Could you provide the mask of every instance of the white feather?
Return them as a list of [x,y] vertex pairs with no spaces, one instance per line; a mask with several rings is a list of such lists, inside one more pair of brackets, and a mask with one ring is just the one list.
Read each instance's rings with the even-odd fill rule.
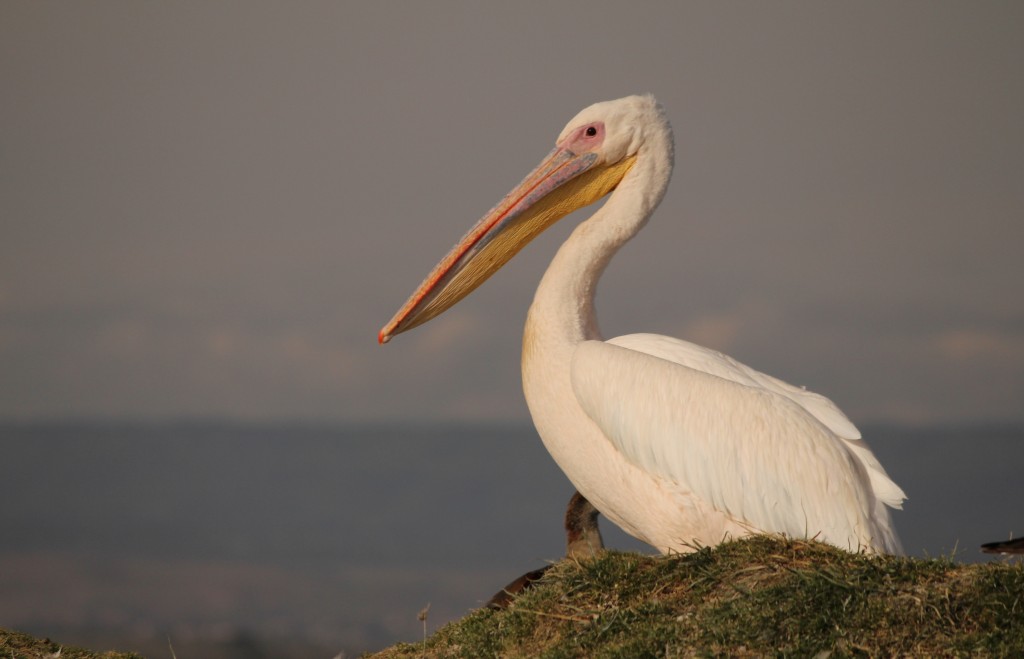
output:
[[899,552],[899,546],[886,524],[877,524],[875,479],[904,496],[864,446],[852,446],[829,426],[840,419],[845,430],[854,427],[828,399],[767,376],[712,350],[667,337],[644,334],[581,343],[572,354],[571,382],[579,404],[621,454],[637,466],[695,493],[741,524],[800,537],[814,537],[847,548],[879,546],[886,552]]

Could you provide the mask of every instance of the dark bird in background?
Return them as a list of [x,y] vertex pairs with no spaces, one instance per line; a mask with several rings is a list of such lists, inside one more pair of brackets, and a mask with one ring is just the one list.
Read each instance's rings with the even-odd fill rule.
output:
[[[566,530],[567,558],[578,560],[595,557],[604,547],[597,521],[598,512],[591,503],[577,491],[570,500],[566,512],[564,525]],[[505,609],[514,598],[530,587],[544,575],[551,565],[525,573],[507,585],[487,602],[486,607],[497,610]]]
[[981,545],[981,550],[986,553],[1007,555],[1014,554],[1024,554],[1024,538],[1018,538],[1005,541],[993,542]]

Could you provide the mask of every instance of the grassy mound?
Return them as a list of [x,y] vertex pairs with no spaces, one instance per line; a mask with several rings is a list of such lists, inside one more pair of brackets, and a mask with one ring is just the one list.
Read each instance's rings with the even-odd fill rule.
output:
[[536,656],[548,657],[741,656],[787,655],[809,657],[884,656],[1024,656],[1024,566],[1017,563],[958,564],[948,559],[925,560],[851,554],[820,543],[756,537],[681,556],[653,557],[611,551],[589,562],[562,561],[505,611],[479,610],[442,628],[424,643],[400,644],[374,655],[383,658],[411,656],[453,657]]
[[39,639],[26,634],[0,629],[0,658],[23,659],[142,659],[139,655],[132,653],[108,652],[96,652],[74,647],[65,646],[47,639]]

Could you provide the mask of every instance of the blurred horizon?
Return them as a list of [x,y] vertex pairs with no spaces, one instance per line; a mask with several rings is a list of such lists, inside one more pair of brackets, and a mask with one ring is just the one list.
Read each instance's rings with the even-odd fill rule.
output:
[[[0,563],[0,620],[5,626],[73,644],[131,649],[162,657],[169,636],[179,656],[230,657],[309,657],[376,649],[398,641],[415,641],[422,632],[416,613],[431,602],[430,629],[476,608],[513,577],[564,555],[563,512],[573,490],[528,424],[371,424],[323,426],[281,423],[0,423]],[[909,556],[950,556],[965,563],[1002,559],[979,553],[979,544],[1024,534],[1018,504],[1024,493],[1017,471],[1024,460],[1024,425],[951,428],[862,427],[866,439],[891,476],[910,495],[903,511],[894,511],[895,524]],[[655,553],[601,518],[601,531],[610,548]]]

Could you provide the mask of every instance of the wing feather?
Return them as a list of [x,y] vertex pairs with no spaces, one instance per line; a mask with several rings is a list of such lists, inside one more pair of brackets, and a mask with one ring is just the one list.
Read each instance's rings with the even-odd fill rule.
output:
[[[607,342],[588,341],[579,345],[573,355],[571,378],[580,405],[613,444],[632,463],[690,491],[737,520],[761,531],[779,532],[798,537],[818,535],[823,540],[851,547],[885,536],[893,538],[886,513],[881,528],[875,528],[878,509],[871,472],[881,467],[865,447],[861,450],[836,436],[860,434],[831,401],[766,376],[714,351],[657,335],[630,335]],[[898,546],[882,548],[898,552]]]
[[869,477],[874,494],[889,507],[901,509],[906,496],[902,489],[892,480],[862,438],[861,433],[839,408],[827,397],[753,369],[720,352],[672,337],[640,333],[612,338],[609,343],[654,356],[700,371],[721,377],[740,384],[760,387],[786,397],[804,409],[844,441],[846,445],[863,464]]

